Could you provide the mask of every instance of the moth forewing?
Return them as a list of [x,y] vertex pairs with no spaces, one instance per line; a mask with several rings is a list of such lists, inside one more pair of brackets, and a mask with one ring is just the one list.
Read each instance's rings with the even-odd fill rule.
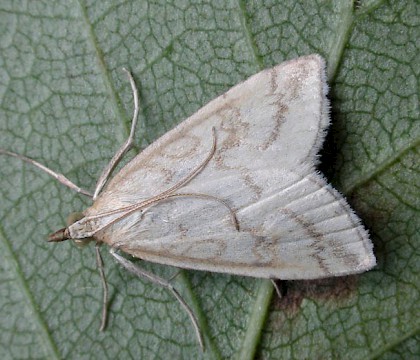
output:
[[[93,205],[84,211],[84,217],[52,235],[51,240],[60,241],[69,238],[81,240],[92,237],[99,243],[107,243],[111,248],[111,255],[127,270],[167,288],[186,310],[192,322],[201,345],[203,345],[198,322],[191,309],[169,282],[144,271],[120,255],[115,251],[120,250],[145,260],[185,268],[273,279],[310,279],[359,273],[371,269],[376,262],[367,232],[342,195],[328,184],[322,175],[316,171],[317,155],[329,123],[325,63],[319,55],[310,55],[286,62],[257,74],[212,101],[147,148],[126,165],[105,185],[113,169],[132,143],[138,111],[137,91],[133,78],[129,75],[135,101],[133,123],[129,138],[117,152],[98,180]],[[85,194],[90,194],[48,169],[43,169],[65,185]],[[16,156],[42,169],[43,165],[22,156],[0,150],[2,154]]]

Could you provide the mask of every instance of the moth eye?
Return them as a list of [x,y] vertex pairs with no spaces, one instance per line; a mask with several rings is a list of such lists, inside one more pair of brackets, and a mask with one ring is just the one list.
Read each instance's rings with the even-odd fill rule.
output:
[[68,226],[69,226],[80,220],[84,217],[84,214],[81,212],[73,212],[68,216],[66,221],[67,225]]

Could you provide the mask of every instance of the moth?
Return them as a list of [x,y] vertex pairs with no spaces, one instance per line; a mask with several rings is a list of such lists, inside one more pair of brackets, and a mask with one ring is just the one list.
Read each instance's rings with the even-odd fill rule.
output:
[[[65,177],[26,157],[1,149],[1,154],[14,156],[44,170],[65,185],[93,199],[93,204],[68,226],[50,235],[49,240],[55,242],[72,239],[82,244],[93,239],[98,244],[107,244],[113,257],[125,268],[138,276],[152,281],[168,289],[188,313],[202,347],[203,341],[195,314],[170,282],[140,268],[121,254],[125,253],[143,260],[182,268],[272,279],[312,279],[360,273],[372,268],[376,261],[368,233],[342,195],[330,185],[316,169],[318,154],[329,124],[329,108],[324,60],[318,55],[310,55],[288,61],[258,73],[216,98],[141,152],[110,179],[112,171],[132,144],[139,110],[137,89],[131,74],[127,71],[134,97],[134,113],[130,135],[100,176],[93,194],[80,188]],[[104,279],[101,257],[97,249],[98,261]],[[103,304],[106,310],[106,285]],[[107,314],[104,309],[102,325]]]

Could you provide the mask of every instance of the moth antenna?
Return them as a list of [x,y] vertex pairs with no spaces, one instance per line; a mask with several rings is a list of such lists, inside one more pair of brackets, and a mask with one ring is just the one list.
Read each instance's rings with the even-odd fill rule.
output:
[[116,261],[128,271],[132,273],[138,277],[146,279],[153,283],[161,286],[165,288],[172,293],[187,313],[193,325],[199,343],[203,352],[204,350],[204,346],[203,337],[196,317],[190,307],[170,282],[151,273],[144,270],[122,256],[116,253],[116,249],[111,247],[110,253],[116,260]]
[[62,184],[77,192],[92,198],[94,196],[88,191],[83,189],[76,185],[62,174],[56,172],[52,170],[40,163],[32,159],[22,155],[12,152],[0,148],[0,154],[11,156],[19,159],[23,161],[40,169],[57,180]]
[[210,152],[203,162],[198,165],[187,177],[183,179],[173,186],[165,191],[157,195],[156,198],[164,197],[164,196],[172,193],[188,183],[199,174],[202,170],[210,161],[214,155],[216,150],[217,142],[216,132],[215,127],[212,127],[212,136],[213,140],[212,145]]
[[133,96],[134,108],[133,118],[132,118],[130,134],[125,142],[118,150],[112,158],[109,163],[104,169],[99,178],[96,185],[95,191],[93,196],[93,200],[95,200],[105,185],[114,169],[118,164],[126,153],[132,146],[134,141],[134,137],[135,131],[137,125],[139,109],[139,105],[138,90],[135,83],[134,79],[131,73],[125,68],[122,69],[127,74],[131,87]]
[[281,299],[283,296],[281,290],[276,281],[276,279],[270,279],[276,292],[279,299]]
[[101,321],[100,331],[104,331],[107,323],[108,313],[108,287],[105,274],[103,260],[99,249],[100,243],[97,242],[95,245],[96,259],[97,266],[100,276],[102,284],[103,290],[102,318]]
[[[102,213],[91,217],[92,219],[99,218],[119,213],[125,213],[138,210],[151,204],[166,198],[172,193],[188,183],[190,181],[206,166],[213,156],[215,152],[216,148],[216,131],[214,127],[212,127],[212,131],[213,139],[212,148],[209,154],[204,161],[197,166],[189,175],[170,188],[157,195],[138,203],[124,207]],[[233,212],[226,203],[224,204]],[[236,219],[233,223],[237,223]],[[221,201],[221,198],[216,200]],[[236,224],[235,227],[239,228]],[[120,219],[121,217],[117,218]]]
[[235,211],[231,209],[231,207],[224,200],[217,197],[205,194],[195,193],[182,193],[178,194],[172,194],[157,198],[155,197],[140,203],[116,210],[89,217],[84,220],[88,221],[111,215],[122,212],[122,214],[111,221],[108,222],[103,226],[95,228],[95,232],[91,232],[89,236],[94,236],[94,234],[105,229],[131,214],[144,208],[156,205],[160,202],[170,198],[179,197],[196,197],[216,201],[220,203],[226,207],[230,213],[233,225],[238,232],[239,230],[239,223],[237,219]]
[[[217,142],[215,127],[212,127],[212,135],[213,139],[211,151],[207,157],[186,177],[170,188],[157,195],[139,203],[131,205],[114,210],[106,212],[93,216],[86,220],[99,218],[115,214],[124,213],[102,228],[98,228],[96,232],[105,228],[113,224],[128,215],[143,208],[167,198],[174,192],[191,181],[194,177],[198,175],[203,168],[207,165],[215,153]],[[211,198],[222,203],[228,208],[232,215],[232,220],[236,229],[239,230],[238,222],[235,214],[228,204],[221,199],[203,194],[196,194],[196,196]],[[122,158],[117,159],[117,155],[121,153],[130,138],[127,141],[114,156],[110,163],[105,170],[109,169],[108,175],[113,169],[109,170],[112,162],[116,165],[115,161],[118,161]],[[137,89],[134,93],[135,85],[134,81],[130,75],[131,82],[133,89],[133,93],[136,98],[137,95]],[[96,188],[94,198],[94,201],[99,192]],[[103,185],[107,181],[99,179],[98,184],[103,181]],[[100,178],[102,178],[106,171],[104,171]],[[132,126],[132,130],[134,131],[135,126]],[[136,100],[134,104],[138,104]],[[134,123],[134,116],[133,121]]]

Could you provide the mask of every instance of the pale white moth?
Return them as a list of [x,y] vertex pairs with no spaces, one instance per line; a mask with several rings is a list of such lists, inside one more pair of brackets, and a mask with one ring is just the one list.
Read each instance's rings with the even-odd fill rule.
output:
[[[312,279],[360,273],[371,269],[376,263],[369,235],[342,195],[331,186],[315,168],[329,122],[329,109],[324,60],[318,55],[310,55],[288,61],[254,75],[212,101],[145,149],[119,171],[104,188],[114,168],[132,144],[139,110],[137,90],[133,78],[127,70],[134,96],[134,113],[130,135],[100,176],[93,195],[75,185],[65,177],[26,157],[4,150],[0,153],[17,157],[42,169],[68,187],[93,198],[93,204],[69,226],[50,235],[50,242],[71,239],[84,243],[92,239],[98,244],[108,244],[113,257],[130,272],[167,288],[187,311],[202,347],[202,337],[195,315],[170,282],[145,271],[118,253],[123,252],[141,259],[182,268],[274,279]],[[106,318],[106,286],[105,282],[104,307],[102,329]],[[103,279],[102,262],[97,249],[97,259]]]

